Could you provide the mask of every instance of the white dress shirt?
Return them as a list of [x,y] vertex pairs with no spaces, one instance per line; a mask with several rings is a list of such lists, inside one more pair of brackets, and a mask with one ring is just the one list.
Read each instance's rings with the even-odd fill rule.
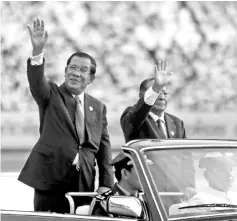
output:
[[156,123],[159,118],[161,121],[160,120],[161,126],[166,137],[167,139],[168,136],[167,135],[166,124],[165,126],[164,112],[162,113],[161,117],[159,117],[155,114],[152,112],[149,113],[149,114],[153,119]]

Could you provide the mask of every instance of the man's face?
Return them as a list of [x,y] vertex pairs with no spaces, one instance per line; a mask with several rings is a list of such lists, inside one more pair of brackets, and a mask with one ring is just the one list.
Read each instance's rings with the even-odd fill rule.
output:
[[136,191],[141,189],[140,181],[139,181],[136,171],[134,167],[133,166],[129,172],[127,169],[126,177],[127,178],[125,178],[128,184],[130,185],[131,189],[135,190]]
[[214,185],[215,189],[225,192],[231,189],[235,180],[236,176],[236,168],[231,166],[222,165],[208,170],[209,182],[211,182],[213,188]]
[[168,102],[168,92],[166,88],[163,88],[161,92],[156,100],[154,105],[153,106],[151,110],[152,112],[159,115],[160,114],[166,110]]
[[88,84],[90,84],[94,79],[94,75],[92,75],[90,74],[91,62],[89,58],[74,56],[71,60],[70,64],[66,67],[65,72],[65,84],[68,90],[73,94],[80,94],[84,91]]

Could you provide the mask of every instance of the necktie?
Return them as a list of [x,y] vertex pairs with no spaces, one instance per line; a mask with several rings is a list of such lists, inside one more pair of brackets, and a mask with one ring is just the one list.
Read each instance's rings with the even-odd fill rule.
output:
[[75,96],[76,103],[75,120],[76,128],[77,132],[80,142],[81,145],[84,142],[85,138],[85,126],[84,117],[82,113],[80,108],[81,104],[81,102],[79,96]]
[[159,136],[160,139],[166,139],[166,136],[163,129],[161,125],[161,120],[159,119],[158,118],[157,123],[158,129],[157,129]]

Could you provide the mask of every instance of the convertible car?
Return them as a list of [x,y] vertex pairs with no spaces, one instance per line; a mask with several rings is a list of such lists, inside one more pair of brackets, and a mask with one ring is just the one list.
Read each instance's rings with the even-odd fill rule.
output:
[[225,140],[193,140],[189,139],[181,140],[176,139],[168,140],[147,140],[134,140],[122,146],[122,150],[132,161],[137,173],[142,189],[139,198],[132,196],[110,196],[106,198],[106,209],[109,215],[105,217],[91,215],[91,205],[86,205],[81,208],[75,208],[73,197],[93,197],[97,193],[67,193],[66,196],[70,205],[70,214],[60,214],[47,212],[19,211],[11,211],[1,210],[1,219],[4,221],[16,220],[17,221],[43,221],[47,220],[58,221],[64,220],[69,221],[73,220],[84,221],[84,220],[129,221],[133,220],[148,221],[189,221],[216,220],[237,221],[237,181],[236,177],[237,159],[237,141]]

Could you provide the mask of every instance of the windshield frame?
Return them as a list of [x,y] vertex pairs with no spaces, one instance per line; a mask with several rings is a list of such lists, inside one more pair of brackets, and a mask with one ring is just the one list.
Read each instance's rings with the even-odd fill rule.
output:
[[[157,200],[156,204],[156,208],[158,211],[159,215],[165,215],[165,219],[172,220],[176,220],[192,218],[203,218],[201,217],[209,218],[213,217],[217,218],[218,217],[237,216],[237,211],[225,211],[223,215],[217,211],[209,213],[210,212],[205,212],[205,214],[198,214],[198,213],[190,215],[191,214],[169,215],[164,211],[164,208],[161,209],[159,206],[161,204],[163,208],[163,203],[161,199],[158,191],[149,170],[145,157],[146,152],[150,150],[154,151],[167,150],[167,151],[178,150],[210,149],[223,148],[227,150],[233,149],[237,149],[237,142],[231,143],[226,142],[218,144],[218,142],[207,144],[200,143],[188,144],[187,145],[183,144],[178,145],[176,144],[172,144],[172,142],[168,143],[164,143],[163,145],[156,145],[155,142],[151,145],[140,145],[140,141],[136,141],[138,145],[131,147],[128,145],[122,147],[123,150],[128,153],[134,162],[137,173],[140,180],[145,180],[140,177],[145,176],[146,182],[152,182],[147,184],[153,196],[152,197],[153,200]],[[141,175],[138,165],[139,164],[143,172]],[[145,196],[147,191],[144,191]],[[144,187],[143,183],[142,185],[143,189]],[[147,197],[147,198],[149,202],[149,197]],[[151,140],[151,142],[153,141],[155,140]]]

